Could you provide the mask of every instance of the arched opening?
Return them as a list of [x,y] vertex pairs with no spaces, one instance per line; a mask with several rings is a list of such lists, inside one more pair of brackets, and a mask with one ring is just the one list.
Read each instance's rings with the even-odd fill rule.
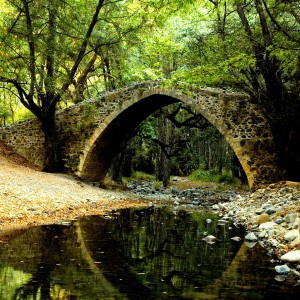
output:
[[99,182],[104,178],[114,158],[120,151],[126,140],[130,137],[132,133],[138,126],[142,122],[156,111],[166,106],[183,101],[169,95],[153,94],[153,95],[143,98],[128,106],[110,119],[107,119],[106,123],[102,123],[102,129],[97,131],[95,134],[94,141],[91,146],[87,147],[81,158],[81,163],[78,169],[77,175],[84,180],[94,182]]
[[115,117],[104,129],[98,136],[95,142],[82,158],[83,160],[82,167],[79,167],[78,174],[83,180],[92,181],[100,181],[104,178],[115,155],[120,151],[120,147],[134,129],[145,119],[160,108],[179,101],[180,100],[168,96],[164,96],[156,94],[145,98],[130,106]]

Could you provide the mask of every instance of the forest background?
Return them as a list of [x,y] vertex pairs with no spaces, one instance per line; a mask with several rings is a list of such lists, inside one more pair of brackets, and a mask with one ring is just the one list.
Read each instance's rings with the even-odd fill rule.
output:
[[[55,111],[95,96],[100,93],[146,80],[167,80],[167,84],[184,88],[190,85],[215,87],[241,91],[249,93],[253,102],[260,105],[271,126],[278,155],[278,165],[287,172],[286,178],[300,181],[300,57],[299,53],[300,39],[300,3],[296,0],[144,0],[0,0],[0,122],[1,126],[34,117],[38,118],[45,134],[45,148],[47,153],[44,171],[59,171],[58,152],[55,134]],[[171,174],[188,175],[196,171],[196,177],[203,176],[203,170],[210,170],[210,175],[219,174],[228,179],[227,172],[245,182],[245,177],[237,159],[225,140],[204,118],[185,106],[176,104],[159,111],[146,120],[132,133],[132,137],[123,147],[123,151],[114,160],[110,173],[114,180],[121,181],[123,176],[131,176],[133,171],[137,170],[155,174],[167,186]]]

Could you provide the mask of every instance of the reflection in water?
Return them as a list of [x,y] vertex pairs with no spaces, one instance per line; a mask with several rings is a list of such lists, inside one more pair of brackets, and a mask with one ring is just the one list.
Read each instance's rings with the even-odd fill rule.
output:
[[[230,237],[243,234],[240,228],[229,229],[227,225],[218,226],[216,216],[206,213],[181,211],[176,213],[164,208],[148,208],[146,209],[124,209],[105,217],[96,216],[82,219],[69,226],[43,226],[17,232],[5,243],[0,245],[0,299],[298,299],[300,287],[291,287],[288,281],[278,282],[274,280],[274,266],[269,262],[269,258],[259,246],[250,249],[244,244],[232,241]],[[206,233],[216,236],[217,240],[215,244],[209,244],[202,240]],[[213,219],[212,223],[207,224],[206,218]]]

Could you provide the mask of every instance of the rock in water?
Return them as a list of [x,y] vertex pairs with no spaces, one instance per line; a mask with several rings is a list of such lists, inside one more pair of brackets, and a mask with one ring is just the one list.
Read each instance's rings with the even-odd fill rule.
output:
[[202,239],[208,243],[213,244],[211,243],[215,243],[216,239],[217,238],[212,235],[209,235],[204,238]]
[[300,250],[295,250],[288,252],[285,254],[280,258],[282,261],[291,262],[300,262]]
[[245,240],[251,242],[256,242],[258,239],[254,233],[252,232],[249,233],[245,236]]
[[275,266],[275,269],[278,274],[288,274],[290,272],[290,268],[286,265],[277,265],[279,266]]
[[231,240],[236,241],[240,241],[241,239],[241,237],[235,236],[236,237],[232,237]]

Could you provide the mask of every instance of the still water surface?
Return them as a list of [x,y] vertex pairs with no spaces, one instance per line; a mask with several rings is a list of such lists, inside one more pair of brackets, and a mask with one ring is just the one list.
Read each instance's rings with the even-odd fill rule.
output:
[[[167,208],[147,208],[145,209],[124,209],[103,217],[99,216],[87,217],[62,226],[44,226],[13,232],[6,243],[0,244],[0,299],[154,299],[300,299],[300,286],[294,287],[288,278],[282,282],[275,280],[276,275],[274,267],[266,253],[259,245],[249,249],[242,241],[238,242],[231,240],[231,237],[244,235],[243,230],[228,224],[218,224],[216,215],[200,212],[174,211]],[[211,245],[202,239],[206,234],[213,234],[218,240]],[[213,221],[207,224],[208,217]]]

